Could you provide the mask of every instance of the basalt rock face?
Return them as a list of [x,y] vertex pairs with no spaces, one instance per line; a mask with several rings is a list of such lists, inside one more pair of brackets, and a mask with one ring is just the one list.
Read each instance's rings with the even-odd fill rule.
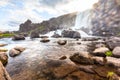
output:
[[65,28],[69,27],[74,26],[76,15],[76,13],[70,13],[72,14],[68,14],[61,16],[60,16],[56,18],[51,18],[50,20],[41,22],[42,23],[33,23],[29,20],[28,19],[25,23],[21,24],[20,25],[19,32],[32,32],[30,31],[34,30],[40,33],[44,34],[50,31],[51,31],[63,28],[64,27]]
[[120,12],[120,0],[99,0],[98,3],[94,4],[92,19],[92,23],[91,21],[93,28],[92,27],[93,35],[104,36],[118,35],[120,32],[119,33],[120,29],[120,14],[119,16]]

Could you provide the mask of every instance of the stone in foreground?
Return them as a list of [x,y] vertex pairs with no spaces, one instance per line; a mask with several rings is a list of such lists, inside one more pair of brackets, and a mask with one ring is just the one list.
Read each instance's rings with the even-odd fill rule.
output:
[[114,57],[120,58],[120,47],[116,47],[112,50],[114,51],[112,52]]
[[67,40],[60,40],[56,42],[60,45],[65,45],[67,42]]
[[10,57],[14,57],[20,54],[21,52],[17,50],[13,49],[12,48],[9,52]]
[[70,55],[70,60],[76,63],[87,65],[90,65],[94,63],[92,58],[91,57],[88,52],[78,52],[80,53],[76,53],[71,56]]
[[0,60],[4,66],[5,65],[6,65],[8,61],[8,57],[6,53],[4,52],[0,52]]
[[25,40],[25,37],[22,35],[14,35],[12,38],[12,40],[16,41],[19,40]]
[[0,63],[0,80],[11,80],[11,79],[5,68],[3,66],[1,62]]
[[39,41],[45,43],[51,41],[47,38],[43,38]]
[[110,57],[105,58],[107,59],[107,64],[111,66],[120,68],[120,59],[118,58]]

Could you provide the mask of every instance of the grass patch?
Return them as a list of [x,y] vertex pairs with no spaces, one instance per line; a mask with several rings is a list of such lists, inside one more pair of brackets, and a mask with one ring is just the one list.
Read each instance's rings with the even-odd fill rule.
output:
[[8,38],[14,36],[14,34],[12,33],[1,33],[0,36],[0,38]]
[[112,52],[110,51],[108,51],[104,54],[107,56],[112,56]]

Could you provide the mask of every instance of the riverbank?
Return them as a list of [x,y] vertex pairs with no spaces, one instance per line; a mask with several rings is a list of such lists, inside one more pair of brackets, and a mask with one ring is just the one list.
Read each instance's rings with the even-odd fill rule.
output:
[[[97,49],[96,45],[100,47],[104,47],[99,45],[106,43],[105,42],[104,39],[98,39],[90,38],[75,40],[77,39],[65,38],[47,38],[51,40],[49,41],[51,42],[43,43],[39,41],[43,38],[32,39],[32,40],[28,38],[26,40],[18,41],[14,41],[14,47],[17,46],[21,46],[26,48],[26,50],[19,55],[13,58],[14,57],[9,57],[8,62],[8,63],[6,66],[6,68],[12,79],[13,80],[37,80],[81,80],[79,79],[85,80],[89,80],[87,79],[94,80],[98,80],[100,79],[109,80],[110,77],[115,78],[115,80],[119,80],[120,75],[119,74],[120,65],[119,58],[111,57],[113,56],[107,57],[105,58],[109,60],[109,62],[106,62],[104,61],[104,57],[97,55],[93,55],[92,52],[96,49]],[[60,40],[65,40],[68,42],[64,45],[60,45],[56,42]],[[109,65],[110,62],[111,65],[111,62],[113,66]],[[112,73],[112,75],[108,75]],[[12,43],[11,46],[13,46]]]

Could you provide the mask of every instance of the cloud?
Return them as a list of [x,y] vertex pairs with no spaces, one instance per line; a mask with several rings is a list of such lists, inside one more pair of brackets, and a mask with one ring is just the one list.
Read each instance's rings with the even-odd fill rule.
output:
[[42,4],[50,7],[54,7],[60,4],[66,4],[70,2],[70,0],[51,0],[53,1],[49,0],[40,0],[40,4],[41,2]]
[[[16,27],[18,28],[20,23],[22,23],[28,19],[30,19],[34,22],[37,23],[50,18],[59,16],[65,14],[78,11],[83,11],[89,8],[91,8],[92,4],[96,2],[98,0],[0,0],[0,24],[1,22],[0,26],[0,30],[4,28],[5,29],[12,29],[12,28],[16,29]],[[6,27],[1,27],[1,26],[5,26]]]

